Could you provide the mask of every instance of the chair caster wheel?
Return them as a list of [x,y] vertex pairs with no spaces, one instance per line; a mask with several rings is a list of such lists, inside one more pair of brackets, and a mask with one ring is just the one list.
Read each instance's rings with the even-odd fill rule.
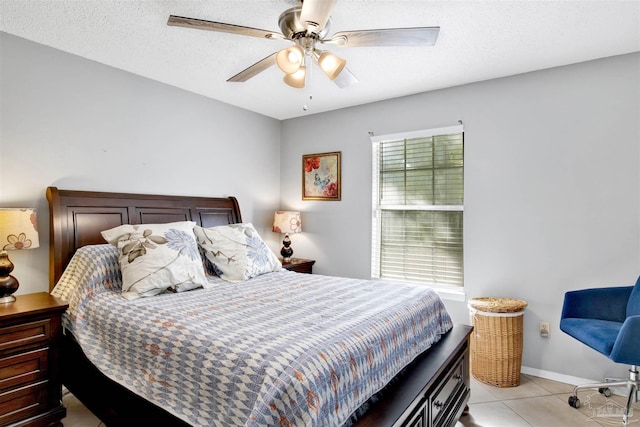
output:
[[599,388],[598,391],[601,394],[606,397],[610,397],[612,394],[611,390],[607,387],[605,388]]
[[574,408],[579,408],[580,406],[580,401],[577,396],[571,395],[573,396],[569,396],[568,401],[569,406],[573,407]]

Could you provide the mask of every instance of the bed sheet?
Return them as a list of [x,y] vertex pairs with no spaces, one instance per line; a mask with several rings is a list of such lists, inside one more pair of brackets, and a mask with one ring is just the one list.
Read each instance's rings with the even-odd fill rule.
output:
[[79,248],[52,294],[71,303],[63,319],[65,328],[74,335],[88,358],[107,376],[194,426],[340,426],[371,396],[377,392],[418,355],[440,339],[453,325],[441,300],[432,289],[421,286],[297,273],[285,270],[262,275],[239,284],[211,278],[206,288],[127,301],[119,293],[121,283],[116,250],[108,244]]

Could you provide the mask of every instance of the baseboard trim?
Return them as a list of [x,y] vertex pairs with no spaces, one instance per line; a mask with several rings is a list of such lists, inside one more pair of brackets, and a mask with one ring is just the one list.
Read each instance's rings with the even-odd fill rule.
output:
[[[544,370],[522,366],[521,371],[522,374],[530,375],[542,378],[570,384],[575,386],[578,385],[588,384],[602,382],[602,379],[598,380],[588,379],[581,378]],[[610,389],[614,395],[627,396],[628,391],[626,387],[615,387]],[[620,380],[624,380],[626,378],[620,378]]]
[[544,370],[523,366],[521,368],[521,373],[538,377],[569,384],[574,385],[586,384],[591,383],[595,383],[602,380],[587,379],[563,374],[551,371]]

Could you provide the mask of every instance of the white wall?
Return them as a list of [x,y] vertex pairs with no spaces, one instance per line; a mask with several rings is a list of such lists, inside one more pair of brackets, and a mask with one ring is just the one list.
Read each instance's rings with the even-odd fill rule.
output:
[[236,196],[241,206],[244,221],[254,223],[262,236],[278,246],[271,230],[272,214],[279,206],[279,150],[281,125],[279,121],[215,101],[0,32],[0,207],[38,207],[40,247],[29,251],[11,251],[10,256],[15,265],[13,274],[21,282],[17,294],[48,290],[48,207],[45,196],[46,186],[68,189],[203,196]]
[[[301,209],[304,233],[293,237],[297,256],[317,259],[313,272],[366,278],[370,276],[371,171],[371,146],[368,133],[382,134],[454,125],[462,119],[465,131],[465,289],[467,297],[500,296],[526,299],[523,366],[583,378],[599,379],[604,375],[624,375],[625,371],[565,335],[557,328],[565,290],[604,285],[633,285],[640,272],[640,54],[633,54],[457,87],[282,122],[281,181],[282,206]],[[327,151],[342,151],[342,202],[301,201],[301,155]],[[469,323],[466,302],[445,301],[456,322]],[[538,336],[538,321],[551,321],[551,335],[546,340]]]
[[[467,297],[505,296],[525,299],[530,304],[525,315],[524,365],[533,369],[595,379],[625,372],[561,333],[557,328],[564,291],[590,286],[632,284],[640,272],[640,53],[453,88],[280,122],[11,36],[0,32],[0,206],[36,206],[39,210],[40,249],[11,254],[21,286],[18,293],[47,290],[48,210],[44,191],[51,184],[60,188],[206,196],[237,195],[246,221],[254,222],[265,239],[277,250],[279,236],[269,232],[274,209],[282,207],[302,210],[304,233],[292,236],[297,256],[317,259],[314,272],[355,277],[370,277],[371,149],[368,132],[379,134],[452,125],[463,119],[465,128],[465,281]],[[342,202],[301,201],[301,155],[328,151],[342,151]],[[445,301],[456,322],[469,322],[465,302]],[[551,321],[551,337],[545,340],[536,335],[539,320]]]

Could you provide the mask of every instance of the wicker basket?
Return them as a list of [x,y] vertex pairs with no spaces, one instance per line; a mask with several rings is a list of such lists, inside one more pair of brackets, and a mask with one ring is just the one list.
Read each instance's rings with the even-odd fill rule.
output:
[[523,316],[527,303],[521,300],[506,298],[475,298],[470,300],[468,305],[470,312],[471,321],[474,327],[471,337],[471,366],[473,377],[484,383],[499,387],[512,387],[520,385],[520,372],[522,359],[523,337]]

